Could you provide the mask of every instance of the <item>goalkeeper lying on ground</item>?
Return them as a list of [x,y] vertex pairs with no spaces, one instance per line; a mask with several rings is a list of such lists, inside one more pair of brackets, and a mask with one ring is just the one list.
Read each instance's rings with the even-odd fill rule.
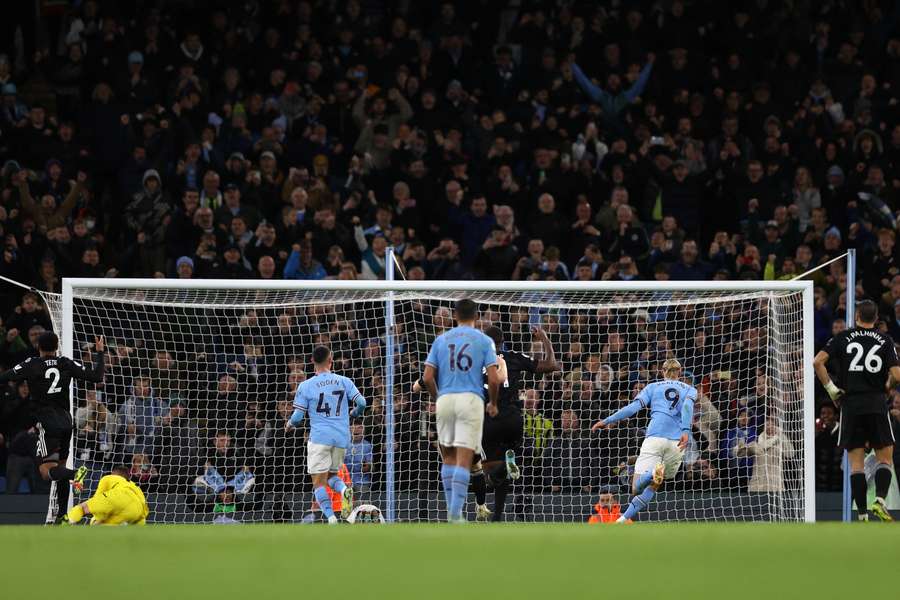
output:
[[67,512],[66,521],[71,524],[75,524],[81,521],[86,514],[92,516],[91,525],[111,525],[132,524],[145,525],[149,509],[143,493],[138,486],[128,479],[129,469],[123,465],[112,468],[112,473],[101,478],[94,496],[88,500],[77,505]]

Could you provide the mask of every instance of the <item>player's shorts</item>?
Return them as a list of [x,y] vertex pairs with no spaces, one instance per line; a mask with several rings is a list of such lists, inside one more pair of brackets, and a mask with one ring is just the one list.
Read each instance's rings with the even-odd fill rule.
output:
[[120,486],[93,497],[87,501],[88,509],[92,516],[91,525],[100,525],[145,524],[149,509],[146,502],[126,487]]
[[875,449],[890,446],[895,442],[888,413],[855,414],[845,410],[840,414],[838,445],[845,449],[865,448],[869,447]]
[[516,405],[505,403],[500,407],[497,417],[484,416],[482,444],[483,451],[482,456],[486,461],[499,461],[504,459],[506,450],[516,450],[521,447],[523,438],[523,420],[521,411]]
[[308,450],[307,461],[307,470],[309,474],[338,473],[344,461],[346,449],[328,445],[315,443],[310,441],[307,446]]
[[684,455],[684,450],[680,449],[677,441],[658,437],[647,437],[641,445],[640,453],[635,464],[635,474],[642,474],[653,470],[660,461],[665,465],[665,479],[673,479],[677,473],[682,463]]
[[37,433],[35,455],[39,461],[54,460],[62,461],[68,457],[70,443],[72,435],[72,421],[68,414],[45,413],[41,415],[35,426]]
[[476,451],[481,444],[485,411],[485,403],[479,395],[474,393],[453,393],[440,396],[436,404],[436,416],[438,440],[440,445],[446,447],[459,447],[466,448]]

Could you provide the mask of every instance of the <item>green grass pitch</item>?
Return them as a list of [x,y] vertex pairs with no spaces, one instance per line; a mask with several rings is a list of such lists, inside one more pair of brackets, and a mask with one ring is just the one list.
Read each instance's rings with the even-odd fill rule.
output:
[[628,526],[546,525],[366,525],[329,527],[304,525],[164,526],[109,528],[0,527],[0,579],[3,598],[116,599],[214,599],[347,598],[488,599],[660,598],[729,600],[893,598],[897,597],[896,573],[900,558],[900,527],[872,524],[637,524]]

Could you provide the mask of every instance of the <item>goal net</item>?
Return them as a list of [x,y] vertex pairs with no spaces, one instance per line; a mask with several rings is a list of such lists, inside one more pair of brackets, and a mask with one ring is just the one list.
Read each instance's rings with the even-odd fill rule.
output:
[[[601,433],[591,433],[590,424],[630,402],[643,385],[660,377],[659,366],[670,357],[682,361],[685,378],[699,390],[691,439],[680,473],[665,484],[641,520],[802,520],[811,518],[809,370],[803,332],[812,325],[804,300],[805,284],[769,284],[768,289],[667,289],[644,286],[518,286],[512,291],[475,283],[413,287],[404,282],[279,282],[280,288],[234,289],[235,282],[196,282],[197,288],[166,287],[174,282],[138,280],[66,280],[72,295],[45,296],[66,350],[87,363],[95,336],[107,339],[107,373],[103,385],[76,383],[73,392],[76,429],[71,458],[89,468],[88,491],[115,465],[126,464],[147,495],[153,522],[317,521],[305,460],[307,430],[284,431],[295,389],[311,372],[310,355],[315,344],[330,344],[335,354],[334,370],[353,379],[369,403],[364,416],[352,422],[352,440],[342,476],[352,481],[358,503],[376,505],[390,521],[444,521],[433,402],[412,390],[433,339],[452,325],[452,306],[457,299],[468,296],[480,303],[480,326],[498,325],[506,336],[505,349],[547,359],[532,333],[537,326],[546,331],[562,370],[546,375],[525,374],[518,396],[524,423],[523,443],[514,449],[522,474],[507,497],[506,520],[587,522],[598,504],[627,504],[634,465],[649,417],[646,411]],[[473,519],[474,501],[470,495],[466,510]]]

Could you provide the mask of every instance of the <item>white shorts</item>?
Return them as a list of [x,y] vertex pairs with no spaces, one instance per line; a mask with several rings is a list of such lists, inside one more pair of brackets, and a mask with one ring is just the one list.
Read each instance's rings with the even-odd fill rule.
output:
[[485,404],[481,397],[474,393],[453,393],[440,396],[436,404],[436,414],[438,441],[441,446],[448,447],[461,447],[473,450],[480,448],[482,435],[485,409]]
[[648,437],[642,443],[639,455],[635,464],[635,474],[642,474],[653,470],[658,463],[662,462],[665,467],[665,479],[673,479],[677,473],[683,460],[684,451],[679,448],[677,441],[658,437]]
[[309,474],[320,474],[328,472],[334,473],[338,473],[344,461],[346,449],[327,445],[308,442],[308,452],[307,461]]

